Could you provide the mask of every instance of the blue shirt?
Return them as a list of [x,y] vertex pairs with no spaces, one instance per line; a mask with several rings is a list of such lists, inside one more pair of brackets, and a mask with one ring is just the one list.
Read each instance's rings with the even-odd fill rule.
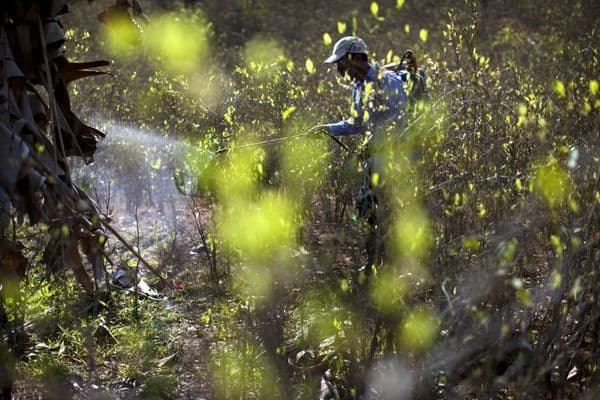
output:
[[429,93],[426,82],[426,77],[425,73],[423,69],[419,68],[416,72],[410,72],[406,70],[403,70],[398,73],[403,82],[407,83],[408,102],[410,106],[412,106],[419,101],[423,100],[428,101],[429,99]]
[[[406,102],[406,95],[401,77],[392,71],[380,69],[379,63],[375,63],[370,68],[364,81],[359,81],[354,84],[352,95],[354,114],[353,118],[326,125],[332,135],[337,136],[359,134],[369,131],[373,132],[387,122],[400,117]],[[371,90],[366,87],[369,83],[372,85]]]

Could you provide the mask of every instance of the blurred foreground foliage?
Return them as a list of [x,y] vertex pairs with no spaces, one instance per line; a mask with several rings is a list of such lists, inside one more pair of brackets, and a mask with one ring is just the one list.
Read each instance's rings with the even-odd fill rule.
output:
[[[212,288],[204,313],[194,322],[211,337],[210,377],[216,398],[317,398],[319,378],[328,370],[341,398],[545,398],[549,392],[557,398],[599,395],[600,317],[598,276],[600,209],[600,122],[598,5],[587,1],[548,3],[539,1],[373,2],[350,6],[342,1],[296,5],[263,1],[164,5],[147,1],[150,20],[139,45],[124,44],[120,31],[89,34],[92,24],[77,4],[70,15],[71,56],[100,52],[114,59],[114,78],[97,85],[76,84],[73,104],[82,114],[158,130],[168,137],[187,142],[193,150],[182,160],[196,192],[215,207],[207,228],[215,260],[214,272],[203,284]],[[398,149],[388,157],[385,186],[388,253],[385,264],[369,279],[353,274],[362,263],[362,223],[354,215],[352,200],[361,180],[360,161],[329,140],[298,137],[310,126],[349,115],[349,93],[321,63],[337,37],[354,33],[364,38],[377,61],[392,62],[406,48],[415,49],[428,76],[432,102],[416,108]],[[116,330],[123,377],[144,377],[154,359],[173,353],[176,342],[163,343],[148,321]],[[37,341],[73,358],[85,346],[84,327],[98,322],[78,321],[68,314],[57,316],[71,331],[59,329]],[[60,362],[42,357],[23,366],[37,376],[62,375]],[[51,308],[26,295],[28,318],[42,322]],[[148,398],[169,398],[153,378],[146,377]],[[62,297],[47,287],[22,289],[46,300]],[[176,385],[167,366],[157,370],[170,387]],[[358,147],[363,138],[344,138],[350,148]],[[135,147],[113,162],[125,165]],[[183,301],[195,300],[191,288]]]

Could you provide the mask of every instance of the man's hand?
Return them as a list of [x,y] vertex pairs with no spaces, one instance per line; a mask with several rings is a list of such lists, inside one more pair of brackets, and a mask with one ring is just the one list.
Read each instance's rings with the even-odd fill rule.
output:
[[322,134],[329,134],[329,128],[325,125],[316,125],[309,129],[308,132],[309,137],[316,138],[320,138]]

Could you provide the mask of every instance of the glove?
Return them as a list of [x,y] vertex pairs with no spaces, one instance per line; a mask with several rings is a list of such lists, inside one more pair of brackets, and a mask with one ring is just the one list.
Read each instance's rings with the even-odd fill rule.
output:
[[328,125],[316,125],[309,129],[308,132],[309,136],[315,138],[320,138],[322,133],[326,134],[329,134],[329,130],[327,126]]

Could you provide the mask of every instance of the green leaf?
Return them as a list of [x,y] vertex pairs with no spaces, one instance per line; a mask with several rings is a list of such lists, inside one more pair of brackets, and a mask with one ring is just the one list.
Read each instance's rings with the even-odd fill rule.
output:
[[512,262],[516,254],[517,250],[518,241],[517,240],[513,238],[509,242],[502,244],[501,249],[501,256],[504,262],[504,263],[508,263]]
[[554,270],[551,276],[551,287],[552,289],[556,289],[560,286],[562,278],[561,277],[561,273],[556,270]]
[[565,87],[562,81],[559,80],[555,82],[554,88],[556,92],[557,93],[558,93],[560,97],[565,97],[566,93],[565,91]]
[[337,28],[339,33],[342,34],[346,31],[347,26],[345,22],[339,21],[337,23]]
[[345,293],[349,291],[349,285],[347,280],[346,279],[342,279],[340,283],[340,289]]
[[522,182],[520,178],[517,178],[515,182],[516,187],[518,192],[522,192],[523,190],[523,186]]
[[589,88],[590,92],[592,95],[596,95],[598,92],[600,84],[599,83],[597,80],[591,80],[589,84]]
[[524,305],[527,307],[532,307],[533,303],[530,292],[526,289],[525,288],[521,288],[516,291],[516,293],[517,299]]
[[397,9],[401,9],[403,6],[405,2],[405,0],[397,0],[396,3],[396,7]]
[[424,29],[420,29],[419,33],[419,37],[421,41],[426,42],[428,38],[428,32],[427,30],[423,28]]
[[305,64],[306,69],[309,74],[314,74],[316,71],[313,61],[309,58],[307,58]]
[[372,14],[375,18],[378,18],[379,7],[377,3],[376,2],[372,2],[370,6],[370,10]]
[[282,118],[284,121],[287,120],[296,109],[296,107],[294,106],[290,106],[292,107],[289,107],[285,110],[282,113]]
[[534,188],[548,204],[552,208],[562,206],[571,195],[574,190],[574,186],[571,177],[562,165],[553,158],[549,164],[539,167],[533,181]]
[[481,246],[481,242],[479,240],[473,239],[464,239],[463,242],[463,247],[468,250],[474,251],[475,252],[479,251]]
[[377,186],[379,185],[380,179],[379,174],[377,173],[373,173],[371,179],[372,185],[376,187]]
[[377,3],[376,2],[372,2],[370,8],[371,14],[372,12],[373,17],[379,21],[382,21],[386,18],[379,16],[379,7]]
[[518,111],[520,116],[525,116],[527,113],[527,106],[525,104],[521,103],[518,107]]
[[326,46],[327,46],[331,45],[332,41],[332,39],[329,33],[325,32],[323,35],[323,41]]
[[555,252],[558,257],[562,257],[563,253],[563,249],[561,241],[559,236],[554,235],[550,235],[550,240]]
[[478,212],[479,217],[484,217],[487,213],[487,211],[483,203],[479,203],[478,207],[479,213]]
[[439,322],[435,315],[428,311],[421,311],[417,310],[409,314],[400,328],[401,337],[404,345],[411,349],[418,350],[424,350],[430,347],[438,334],[439,326]]

